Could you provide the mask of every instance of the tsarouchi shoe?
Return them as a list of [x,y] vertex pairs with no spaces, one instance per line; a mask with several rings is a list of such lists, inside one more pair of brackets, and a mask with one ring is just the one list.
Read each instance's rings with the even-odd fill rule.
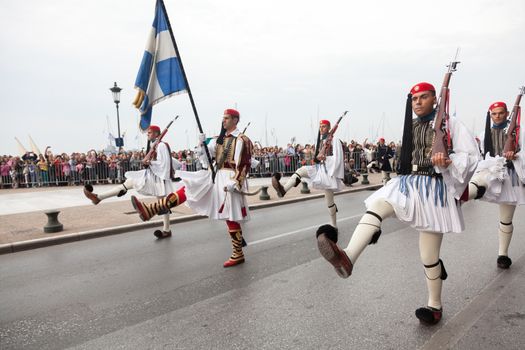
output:
[[245,258],[244,257],[240,257],[242,258],[234,259],[230,258],[223,263],[223,267],[226,267],[224,268],[235,266],[241,264],[245,262]]
[[169,231],[155,230],[153,234],[155,234],[153,235],[159,239],[168,238],[172,236],[172,234],[171,230]]
[[93,186],[89,184],[86,184],[84,187],[83,192],[86,197],[90,200],[91,200],[94,205],[97,205],[101,201],[95,193],[93,193]]
[[353,268],[353,264],[345,252],[345,251],[338,247],[336,243],[337,241],[337,229],[330,225],[322,225],[317,232],[317,240],[319,252],[334,268],[337,274],[342,278],[347,278],[351,275]]
[[415,312],[416,317],[421,321],[419,322],[429,325],[434,325],[438,323],[441,319],[442,317],[442,307],[441,309],[437,309],[429,306],[426,307],[418,308]]
[[286,193],[285,189],[284,188],[280,182],[281,176],[281,174],[279,173],[274,173],[272,177],[272,187],[276,190],[278,197],[279,197],[283,198]]

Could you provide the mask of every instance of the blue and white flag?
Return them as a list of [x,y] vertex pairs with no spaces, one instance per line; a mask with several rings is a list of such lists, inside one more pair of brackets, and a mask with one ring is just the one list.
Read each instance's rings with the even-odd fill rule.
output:
[[175,48],[168,29],[168,19],[160,0],[156,4],[155,17],[135,83],[135,88],[139,91],[133,103],[140,110],[141,117],[139,127],[145,131],[149,126],[151,122],[152,110],[153,105],[177,93],[187,92],[187,85],[183,76],[181,63],[176,54]]

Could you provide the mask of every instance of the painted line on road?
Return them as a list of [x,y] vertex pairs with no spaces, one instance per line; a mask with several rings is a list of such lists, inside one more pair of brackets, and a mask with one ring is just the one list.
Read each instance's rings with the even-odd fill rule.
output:
[[[250,242],[249,243],[250,246],[270,241],[292,235],[309,230],[314,229],[319,227],[319,225],[314,225],[306,227],[300,229],[288,232],[258,240]],[[356,215],[339,219],[338,222],[341,222],[350,220],[361,217],[364,214],[360,214]]]
[[522,255],[518,260],[514,262],[512,269],[507,271],[501,271],[494,280],[490,283],[463,309],[437,331],[433,335],[421,348],[421,350],[449,349],[455,346],[487,311],[508,289],[511,283],[521,272],[524,269],[525,255]]
[[[57,236],[0,244],[0,255],[19,252],[21,251],[78,241],[134,231],[151,227],[158,227],[162,226],[162,220],[153,221],[119,226],[111,228],[105,228],[82,232],[65,234]],[[271,201],[267,203],[256,203],[249,206],[250,210],[260,209],[289,204],[321,198],[325,195],[322,193],[318,193],[290,199]],[[340,195],[376,189],[382,186],[377,184],[347,189],[334,193],[334,195]],[[170,219],[170,224],[203,219],[207,217],[196,214],[191,214]],[[315,225],[310,228],[305,228],[292,233],[283,234],[284,236],[303,231],[308,229],[315,228]],[[254,241],[261,243],[267,240],[271,240],[276,238],[270,238]],[[339,221],[347,220],[352,217],[340,219]],[[274,237],[279,238],[279,236]]]

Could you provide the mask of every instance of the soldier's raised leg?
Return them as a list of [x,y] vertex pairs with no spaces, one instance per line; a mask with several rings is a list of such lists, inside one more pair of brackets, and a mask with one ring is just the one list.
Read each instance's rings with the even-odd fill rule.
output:
[[377,243],[381,232],[381,224],[384,219],[390,216],[394,213],[393,207],[383,199],[377,199],[367,210],[356,227],[347,248],[343,250],[337,246],[338,232],[337,228],[330,225],[324,225],[319,228],[317,232],[318,247],[321,254],[328,262],[332,264],[338,275],[343,278],[349,277],[352,273],[353,267],[361,253],[363,252],[367,245]]
[[284,185],[284,186],[280,183],[281,175],[280,173],[275,173],[272,177],[272,186],[276,191],[279,197],[283,197],[292,187],[296,187],[300,184],[303,177],[308,178],[308,173],[306,167],[302,167],[296,170],[296,171]]

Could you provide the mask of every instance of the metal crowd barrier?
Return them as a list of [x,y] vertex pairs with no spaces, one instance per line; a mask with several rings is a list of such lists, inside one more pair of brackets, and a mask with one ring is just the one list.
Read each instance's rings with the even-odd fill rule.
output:
[[[0,188],[56,186],[63,186],[82,185],[87,183],[96,184],[121,183],[125,181],[124,172],[144,169],[142,163],[138,160],[122,161],[118,163],[106,163],[100,162],[92,164],[86,162],[79,165],[73,163],[69,166],[57,165],[48,165],[48,171],[41,170],[36,165],[27,167],[23,165],[16,167],[16,171],[12,171],[8,174],[1,174],[0,179]],[[271,155],[253,157],[260,163],[255,168],[251,168],[250,177],[271,177],[276,171],[290,177],[299,167],[314,164],[297,155],[277,156]],[[361,152],[346,152],[345,157],[345,162],[350,162],[349,169],[359,172],[367,165]],[[182,170],[189,171],[196,171],[202,169],[197,159],[190,159],[182,163]]]

